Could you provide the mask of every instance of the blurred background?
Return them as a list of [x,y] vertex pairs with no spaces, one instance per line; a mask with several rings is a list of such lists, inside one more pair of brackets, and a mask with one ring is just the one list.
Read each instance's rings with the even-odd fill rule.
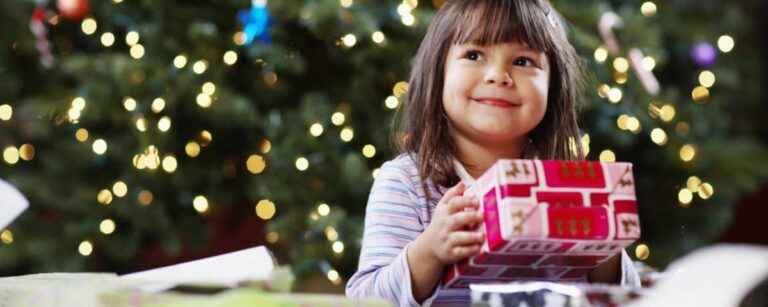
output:
[[[30,208],[6,229],[0,230],[0,276],[62,271],[131,272],[264,244],[296,274],[298,291],[342,292],[345,282],[356,270],[367,195],[380,165],[397,154],[389,138],[395,111],[404,102],[410,61],[433,14],[444,1],[324,0],[185,0],[153,1],[145,0],[0,0],[0,177],[18,187],[30,202]],[[586,61],[589,81],[579,110],[582,139],[590,160],[634,162],[643,238],[628,249],[633,258],[659,269],[695,248],[719,242],[768,243],[764,222],[768,212],[768,128],[766,94],[766,2],[757,0],[583,1],[552,1],[565,19],[571,40]]]

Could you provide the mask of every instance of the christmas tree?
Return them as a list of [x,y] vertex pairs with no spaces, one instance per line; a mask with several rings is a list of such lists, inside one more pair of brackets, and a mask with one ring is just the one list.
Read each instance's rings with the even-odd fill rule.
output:
[[[378,166],[397,153],[390,138],[394,112],[404,101],[411,58],[432,15],[442,2],[340,0],[305,1],[227,0],[203,1],[109,1],[67,0],[44,2],[0,0],[0,78],[0,142],[3,152],[0,176],[18,187],[30,199],[30,209],[1,234],[0,271],[3,275],[58,271],[104,271],[125,272],[265,244],[303,280],[308,275],[323,274],[334,284],[340,284],[356,270],[366,199]],[[729,221],[730,207],[742,193],[755,189],[768,175],[768,154],[755,135],[761,108],[756,48],[739,43],[752,25],[741,7],[718,0],[709,5],[683,1],[664,3],[633,1],[553,1],[565,20],[571,40],[586,60],[590,79],[580,111],[583,144],[589,149],[588,160],[634,162],[643,234],[636,256],[660,267],[687,251],[711,242]]]

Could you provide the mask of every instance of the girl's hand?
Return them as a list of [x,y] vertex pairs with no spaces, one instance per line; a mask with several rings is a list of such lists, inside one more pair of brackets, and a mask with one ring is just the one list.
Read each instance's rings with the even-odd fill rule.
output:
[[449,189],[438,204],[433,214],[431,222],[425,231],[430,253],[443,265],[454,263],[464,258],[477,254],[480,250],[485,238],[485,234],[482,229],[468,230],[472,226],[483,222],[483,214],[479,210],[479,199],[461,196],[465,190],[465,184],[461,182]]

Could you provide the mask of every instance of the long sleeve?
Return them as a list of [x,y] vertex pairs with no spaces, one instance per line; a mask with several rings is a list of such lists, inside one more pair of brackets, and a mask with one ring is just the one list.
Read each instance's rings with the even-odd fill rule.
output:
[[346,288],[347,296],[356,298],[377,297],[389,299],[398,306],[419,306],[412,293],[410,270],[406,255],[407,248],[412,241],[423,232],[429,215],[428,205],[417,191],[422,192],[414,183],[418,182],[418,175],[413,174],[407,164],[397,163],[401,158],[384,164],[381,168],[371,190],[366,209],[365,226],[358,270],[350,279]]

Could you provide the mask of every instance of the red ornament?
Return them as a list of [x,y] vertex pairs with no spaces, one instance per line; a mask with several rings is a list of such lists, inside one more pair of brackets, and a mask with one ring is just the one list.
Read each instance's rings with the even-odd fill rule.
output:
[[61,16],[68,19],[73,20],[80,20],[87,15],[89,8],[89,4],[88,0],[57,0],[56,4]]

